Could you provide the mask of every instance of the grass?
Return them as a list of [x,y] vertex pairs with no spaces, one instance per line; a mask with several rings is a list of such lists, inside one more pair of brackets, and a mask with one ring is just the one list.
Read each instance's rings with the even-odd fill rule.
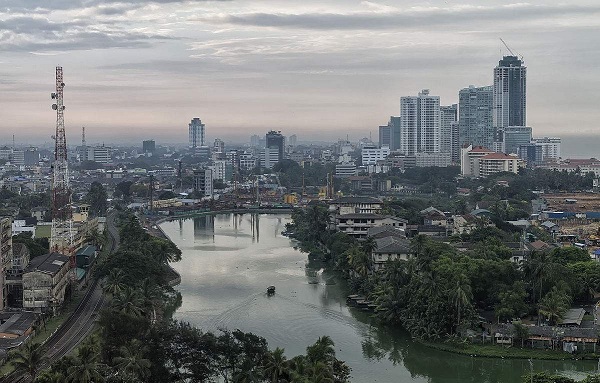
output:
[[465,343],[434,343],[421,341],[422,345],[435,349],[470,356],[495,358],[514,359],[526,359],[551,360],[584,359],[598,359],[598,354],[591,353],[579,354],[571,354],[558,350],[546,350],[531,348],[521,348],[517,346],[512,347],[497,345],[484,345]]
[[36,238],[50,238],[51,234],[51,225],[37,225],[36,228],[36,232],[35,234]]

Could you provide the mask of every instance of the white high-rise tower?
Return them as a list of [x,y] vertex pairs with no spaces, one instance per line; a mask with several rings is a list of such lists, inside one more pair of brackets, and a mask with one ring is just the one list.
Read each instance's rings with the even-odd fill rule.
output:
[[429,90],[425,89],[416,96],[401,97],[400,134],[400,151],[407,155],[412,155],[416,153],[440,153],[440,96],[429,96]]

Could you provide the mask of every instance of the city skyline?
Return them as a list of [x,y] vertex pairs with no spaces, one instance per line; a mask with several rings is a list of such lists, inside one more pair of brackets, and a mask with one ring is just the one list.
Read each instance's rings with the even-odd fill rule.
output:
[[99,2],[53,1],[41,8],[32,1],[6,0],[0,7],[1,56],[0,101],[3,106],[0,140],[9,144],[14,133],[18,142],[49,142],[55,123],[48,94],[52,89],[55,64],[65,68],[65,119],[69,146],[79,141],[81,126],[86,126],[89,142],[115,141],[115,133],[125,143],[150,138],[172,143],[186,143],[188,121],[197,115],[206,123],[207,141],[216,137],[244,143],[249,135],[274,129],[320,140],[377,136],[377,128],[399,112],[399,97],[426,89],[441,97],[442,106],[458,103],[458,91],[471,85],[486,86],[493,83],[493,69],[506,51],[498,37],[504,38],[515,52],[523,55],[528,72],[527,126],[532,126],[536,136],[564,136],[566,131],[594,135],[598,118],[595,103],[594,53],[588,49],[593,33],[600,25],[600,7],[592,1],[577,1],[567,5],[547,1],[542,4],[487,2],[484,7],[473,1],[458,4],[439,2],[304,1],[275,4],[253,1],[143,1]]

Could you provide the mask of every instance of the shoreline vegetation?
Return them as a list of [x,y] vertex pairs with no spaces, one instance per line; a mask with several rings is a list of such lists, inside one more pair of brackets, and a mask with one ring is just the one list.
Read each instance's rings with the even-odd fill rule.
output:
[[98,266],[98,273],[109,302],[99,316],[96,331],[80,345],[75,352],[52,364],[49,369],[41,371],[39,366],[44,363],[39,345],[33,343],[24,350],[19,368],[28,374],[34,383],[70,382],[93,383],[163,383],[188,381],[193,382],[273,382],[304,383],[321,382],[344,383],[350,382],[350,368],[342,361],[336,358],[333,340],[326,336],[318,338],[314,344],[307,346],[305,354],[287,359],[282,348],[270,350],[265,339],[255,334],[229,329],[220,329],[218,333],[205,332],[186,323],[173,320],[172,315],[181,304],[181,294],[172,288],[170,283],[173,276],[167,265],[181,259],[181,251],[171,241],[148,234],[134,215],[128,212],[120,212],[119,217],[120,247],[116,252],[107,255]]
[[[360,294],[376,305],[374,316],[384,325],[406,329],[414,340],[430,348],[470,356],[498,358],[561,360],[598,359],[599,354],[591,353],[570,354],[563,351],[500,345],[468,342],[466,334],[470,328],[481,334],[484,324],[481,314],[485,312],[494,318],[493,323],[514,323],[518,329],[525,328],[521,334],[514,334],[515,343],[528,340],[527,328],[511,318],[534,318],[548,325],[556,324],[572,304],[590,304],[593,300],[593,292],[600,288],[600,264],[591,261],[586,251],[575,248],[559,248],[530,254],[520,267],[511,261],[511,251],[504,244],[514,234],[495,227],[481,226],[470,233],[450,240],[470,243],[472,250],[460,252],[450,245],[421,235],[411,239],[411,255],[408,260],[388,261],[384,270],[374,271],[371,255],[377,243],[371,239],[359,242],[343,233],[329,230],[330,216],[327,207],[315,205],[292,212],[292,222],[285,228],[298,243],[299,249],[308,254],[309,258],[324,261],[330,270],[338,271],[347,279],[351,294]],[[403,201],[385,202],[384,209],[393,213]]]

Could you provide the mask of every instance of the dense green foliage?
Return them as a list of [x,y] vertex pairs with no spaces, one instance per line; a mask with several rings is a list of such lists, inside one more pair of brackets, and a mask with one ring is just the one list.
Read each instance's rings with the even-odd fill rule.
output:
[[12,237],[13,243],[21,243],[26,246],[30,253],[30,257],[33,258],[41,255],[48,254],[49,250],[49,242],[48,238],[32,238],[32,234],[29,232],[24,232],[19,234]]
[[90,205],[90,214],[94,217],[105,216],[107,211],[108,206],[107,197],[107,193],[103,185],[98,182],[93,182],[90,187],[89,191],[83,200]]
[[382,272],[374,272],[371,255],[375,241],[370,240],[359,243],[345,234],[329,232],[327,208],[314,206],[303,211],[299,210],[292,214],[293,222],[286,227],[300,243],[299,248],[328,262],[347,276],[354,291],[365,295],[378,306],[376,313],[384,322],[403,327],[416,337],[427,339],[437,339],[460,333],[463,329],[477,327],[479,313],[485,311],[493,312],[498,321],[512,321],[530,315],[540,315],[543,321],[553,324],[560,320],[573,302],[588,303],[600,288],[600,266],[591,260],[586,251],[576,248],[556,248],[549,251],[529,254],[521,267],[512,261],[512,251],[502,243],[513,238],[514,234],[494,227],[482,227],[459,239],[472,243],[469,251],[459,251],[453,246],[420,235],[412,240],[412,257],[407,261],[390,261]]

